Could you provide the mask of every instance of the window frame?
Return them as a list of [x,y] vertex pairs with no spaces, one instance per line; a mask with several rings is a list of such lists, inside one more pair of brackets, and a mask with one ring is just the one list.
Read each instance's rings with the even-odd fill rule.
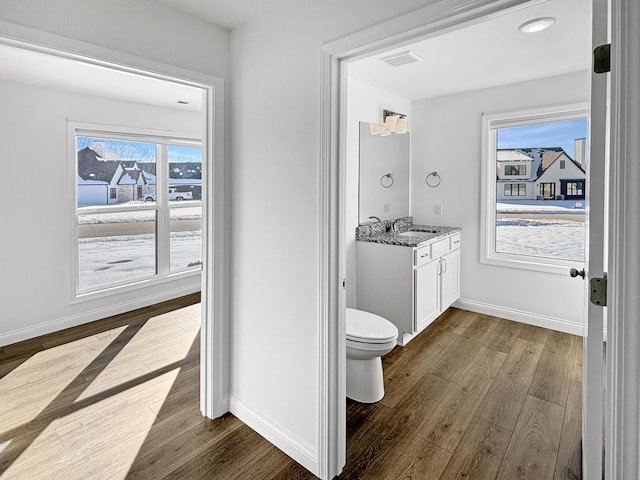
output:
[[[580,118],[590,119],[590,112],[588,103],[576,103],[521,111],[486,114],[482,114],[482,139],[481,212],[480,263],[492,265],[566,275],[568,268],[583,266],[586,262],[575,261],[518,254],[501,253],[496,251],[496,240],[497,168],[496,164],[497,134],[498,129],[555,121],[559,121]],[[585,237],[585,256],[588,241]]]
[[[205,163],[203,142],[199,135],[183,132],[173,132],[169,135],[163,131],[134,127],[93,124],[86,122],[67,121],[67,126],[70,178],[73,184],[72,189],[73,234],[71,262],[71,282],[73,286],[71,293],[71,304],[112,296],[152,286],[166,284],[182,278],[202,277],[202,264],[197,268],[189,268],[177,271],[170,271],[170,214],[173,209],[186,208],[193,205],[184,205],[180,202],[169,203],[167,194],[169,181],[167,147],[173,145],[195,147],[203,149],[203,168]],[[78,216],[87,214],[132,211],[156,211],[156,273],[152,275],[114,283],[87,290],[79,291],[78,222]],[[78,188],[76,179],[78,174],[77,136],[107,138],[118,140],[156,143],[156,201],[142,204],[133,209],[129,206],[112,205],[85,207],[80,212],[78,206]],[[204,259],[204,235],[201,247],[201,259]],[[203,209],[204,222],[204,199],[200,198],[200,203]],[[161,236],[166,237],[165,243],[159,240]],[[167,164],[162,163],[161,158],[167,158]],[[204,188],[204,172],[201,179]]]

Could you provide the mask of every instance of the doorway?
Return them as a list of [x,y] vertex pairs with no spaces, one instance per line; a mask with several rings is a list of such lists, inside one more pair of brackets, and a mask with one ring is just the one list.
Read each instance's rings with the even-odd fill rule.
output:
[[[23,256],[37,259],[40,253],[48,257],[31,272],[25,264],[24,273],[32,278],[60,278],[48,300],[40,303],[63,318],[43,325],[34,320],[27,330],[33,335],[40,335],[202,290],[202,413],[212,418],[225,413],[222,388],[227,367],[223,352],[222,325],[224,269],[216,266],[223,263],[221,235],[213,233],[223,231],[224,191],[222,177],[222,80],[198,73],[129,56],[125,59],[121,53],[74,42],[78,53],[69,53],[69,40],[45,33],[36,43],[14,39],[22,35],[5,32],[6,37],[0,37],[1,54],[13,60],[4,62],[2,81],[15,93],[12,108],[7,108],[2,120],[9,140],[3,146],[14,152],[13,160],[32,170],[30,188],[38,194],[11,196],[24,199],[26,210],[44,211],[55,205],[46,219],[51,225],[48,245]],[[150,115],[151,110],[165,113],[175,111],[180,123],[193,125],[202,143],[202,172],[200,188],[205,196],[202,208],[202,271],[194,266],[161,278],[148,276],[123,289],[121,284],[96,293],[77,290],[76,263],[74,249],[76,243],[77,169],[75,140],[65,139],[71,121],[80,120],[94,125],[117,124],[144,127],[143,118],[158,127],[161,115]],[[126,190],[131,198],[134,182],[148,189],[155,172],[143,172],[140,162],[123,161],[118,166],[124,179],[127,174],[132,179]],[[107,181],[87,178],[81,185],[101,189],[108,204],[113,193],[118,194],[118,186],[110,187]],[[190,100],[198,103],[179,111],[171,94],[189,91]],[[148,202],[149,211],[153,210],[152,202],[132,198],[132,202],[144,206]],[[59,235],[64,235],[64,249],[53,252],[46,250],[60,247]],[[107,164],[105,157],[97,155],[103,166]],[[44,183],[57,186],[52,192]],[[26,155],[36,150],[44,155]],[[27,315],[37,320],[41,314]],[[45,197],[48,203],[37,205]],[[22,286],[30,282],[15,281]],[[132,107],[118,109],[115,105]]]
[[[405,30],[412,33],[401,34],[397,26],[389,26],[389,38],[393,37],[393,40],[388,40],[388,42],[380,41],[374,45],[370,43],[370,37],[364,34],[358,38],[355,36],[343,41],[340,45],[328,45],[325,50],[328,55],[326,65],[327,70],[332,73],[333,88],[337,91],[340,78],[342,81],[342,86],[346,84],[352,62],[364,57],[390,50],[395,44],[398,50],[406,50],[408,46],[420,35],[415,32],[421,25],[422,27],[420,34],[429,37],[434,37],[441,31],[450,32],[454,27],[466,22],[462,20],[452,21],[443,28],[430,24],[427,15],[421,18],[422,24],[418,24],[420,16],[416,14],[414,21],[406,20]],[[442,177],[443,169],[430,167],[441,158],[450,153],[444,150],[439,157],[437,154],[427,155],[423,153],[430,152],[425,148],[422,152],[424,156],[429,158],[432,163],[428,165],[424,164],[429,168],[422,168],[420,172],[420,178],[416,175],[411,184],[413,189],[412,194],[413,203],[422,203],[428,206],[428,210],[431,210],[432,203],[441,203],[428,196],[427,192],[433,193],[433,190],[425,189],[422,180],[425,174],[433,170],[437,170]],[[334,125],[340,124],[341,139],[347,138],[348,143],[348,114],[346,111],[349,100],[341,96],[342,102],[342,112],[338,120],[338,115],[332,116],[330,111],[325,111],[326,117]],[[480,18],[484,17],[483,13],[487,13],[486,18],[493,18],[506,12],[500,12],[500,8],[497,8],[491,12],[476,12],[476,16],[470,14],[464,19],[472,25],[476,25]],[[455,111],[450,117],[439,115],[436,121],[440,124],[459,121],[459,125],[460,129],[464,129],[470,126],[455,116]],[[346,285],[353,285],[353,282],[349,281],[349,259],[344,259],[337,264],[340,268],[341,278],[347,277]],[[456,176],[456,172],[464,172],[464,175],[469,175],[473,176],[473,172],[468,169],[452,168],[449,172],[450,181],[454,182],[458,181],[460,175]],[[331,155],[344,155],[349,151],[349,147],[343,143],[342,147],[338,150],[334,151],[327,151],[327,160],[335,161],[336,157]],[[336,298],[340,301],[336,304],[345,304],[349,301],[345,294],[337,284],[335,284],[336,292],[340,292]],[[573,333],[582,333],[582,313],[580,312],[578,321],[573,322]],[[458,183],[458,190],[456,195],[473,195],[469,188]],[[340,172],[342,185],[348,182],[348,173],[345,172],[345,165],[340,165]],[[455,211],[455,197],[442,196],[445,203],[445,211],[447,211],[447,205],[452,205]],[[338,220],[340,212],[329,209],[328,212],[334,214],[336,222],[333,226],[340,231],[338,225],[343,225]],[[335,311],[337,316],[342,319],[340,325],[344,326],[344,317],[339,305]],[[424,211],[419,215],[427,221],[432,220],[431,213]],[[346,225],[346,230],[341,231],[347,235],[351,235],[350,225]],[[586,95],[574,100],[582,102],[588,97],[588,92]],[[471,207],[462,201],[460,208],[469,208]],[[588,63],[587,60],[586,67],[582,70],[585,76],[587,75]],[[586,41],[585,45],[588,51],[590,48],[590,41]],[[327,128],[327,138],[331,137],[331,129]],[[447,145],[453,145],[460,146],[460,143],[448,142]],[[568,287],[580,292],[581,286],[575,287]],[[415,164],[412,168],[412,175],[416,170]],[[339,330],[335,335],[341,339]],[[461,155],[458,148],[456,148],[456,154]],[[430,106],[435,104],[435,101],[431,101]],[[463,233],[465,230],[465,225],[463,225]],[[559,326],[555,325],[551,328],[556,328]],[[448,168],[445,163],[443,168]],[[376,123],[382,123],[378,119]],[[588,25],[587,30],[591,30]],[[519,9],[521,12],[525,9]],[[378,34],[377,39],[381,36]],[[416,212],[412,213],[416,216]],[[476,304],[476,308],[480,305]],[[558,279],[561,277],[554,277]]]

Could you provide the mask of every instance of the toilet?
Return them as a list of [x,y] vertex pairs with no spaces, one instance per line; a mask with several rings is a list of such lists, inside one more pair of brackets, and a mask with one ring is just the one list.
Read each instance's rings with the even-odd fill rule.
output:
[[367,403],[376,403],[384,397],[384,389],[382,365],[381,357],[395,348],[398,332],[397,327],[387,319],[372,313],[346,307],[346,381],[347,397],[358,402]]

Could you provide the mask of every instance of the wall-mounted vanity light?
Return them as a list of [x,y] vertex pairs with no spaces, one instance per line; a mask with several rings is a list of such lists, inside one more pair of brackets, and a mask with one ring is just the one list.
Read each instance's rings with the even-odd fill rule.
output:
[[430,187],[435,187],[439,186],[441,182],[441,178],[437,171],[436,171],[429,173],[425,178],[425,183]]
[[383,110],[383,120],[385,128],[393,132],[398,134],[402,134],[406,133],[407,129],[407,115],[398,113],[387,110]]
[[407,115],[394,112],[387,110],[383,110],[383,124],[370,124],[370,133],[373,135],[379,134],[382,136],[387,136],[392,133],[401,134],[407,133]]

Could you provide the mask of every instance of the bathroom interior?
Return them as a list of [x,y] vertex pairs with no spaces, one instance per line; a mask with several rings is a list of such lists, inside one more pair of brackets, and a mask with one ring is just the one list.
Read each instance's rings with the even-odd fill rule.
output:
[[[406,345],[450,306],[582,336],[584,287],[566,274],[492,265],[481,262],[482,210],[482,115],[589,102],[590,85],[590,2],[553,0],[522,8],[443,34],[348,63],[346,95],[346,296],[348,340],[350,311],[368,311],[392,321],[398,330],[397,345]],[[545,32],[524,33],[517,28],[528,20],[553,16],[555,24]],[[413,268],[416,273],[415,282],[429,283],[430,298],[413,301]],[[365,238],[386,231],[392,246]],[[390,130],[384,131],[385,121],[394,123]],[[347,371],[348,397],[350,377],[348,360]],[[381,395],[378,387],[373,399]],[[426,262],[431,261],[428,274]]]

